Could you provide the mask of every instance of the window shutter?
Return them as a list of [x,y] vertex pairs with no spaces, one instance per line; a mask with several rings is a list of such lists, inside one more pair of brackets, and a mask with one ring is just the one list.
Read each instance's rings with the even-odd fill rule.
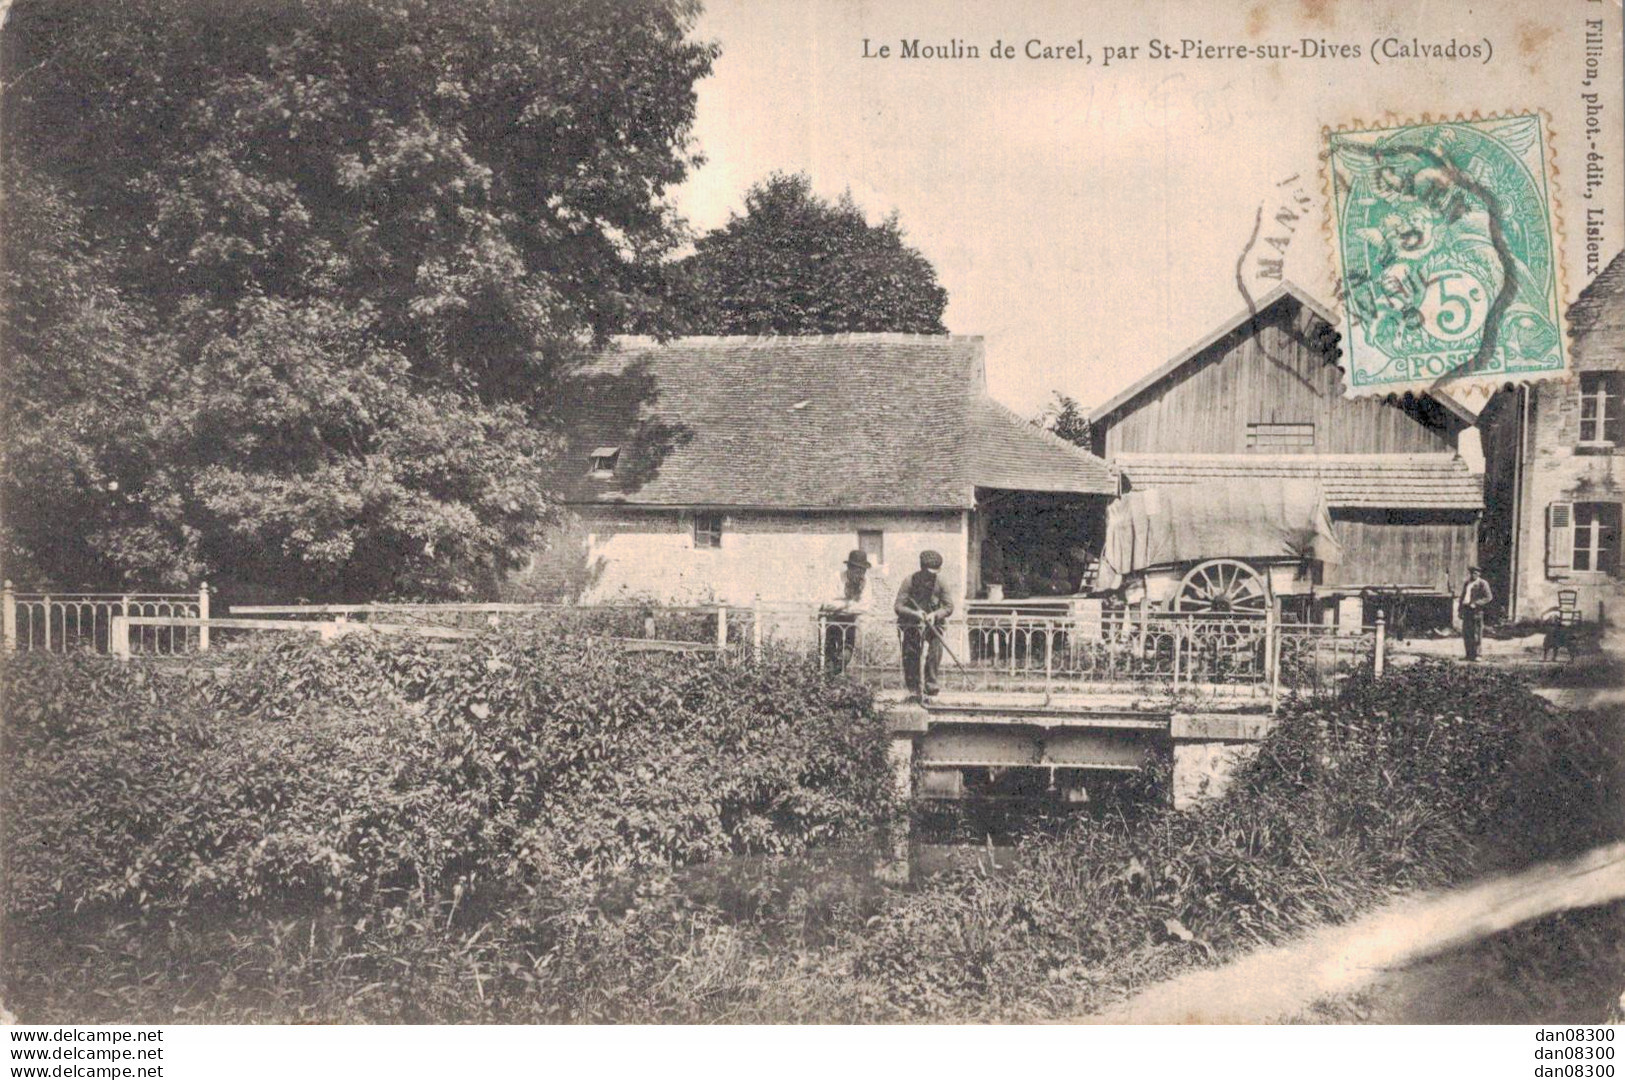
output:
[[1547,509],[1546,565],[1549,575],[1552,570],[1569,568],[1572,564],[1574,532],[1573,504],[1569,502],[1552,502]]

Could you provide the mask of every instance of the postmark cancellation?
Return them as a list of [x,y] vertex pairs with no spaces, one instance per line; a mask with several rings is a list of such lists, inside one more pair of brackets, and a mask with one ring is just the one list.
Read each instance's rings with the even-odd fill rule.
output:
[[1330,238],[1344,322],[1343,349],[1347,393],[1354,395],[1420,391],[1448,383],[1459,389],[1564,376],[1569,357],[1562,315],[1561,217],[1555,189],[1550,124],[1542,112],[1526,112],[1370,126],[1358,124],[1323,130]]

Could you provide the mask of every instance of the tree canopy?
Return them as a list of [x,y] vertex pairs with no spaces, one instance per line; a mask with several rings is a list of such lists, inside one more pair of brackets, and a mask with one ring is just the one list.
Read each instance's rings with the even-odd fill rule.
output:
[[1032,422],[1037,426],[1043,428],[1068,441],[1085,449],[1089,449],[1091,441],[1091,427],[1087,414],[1076,399],[1059,391],[1052,391],[1051,400]]
[[690,143],[697,80],[709,72],[716,48],[690,37],[698,5],[687,0],[170,0],[18,0],[4,34],[3,293],[4,519],[8,575],[70,585],[156,586],[212,578],[224,584],[310,597],[467,594],[518,560],[552,512],[536,463],[552,449],[560,388],[586,351],[616,331],[660,331],[674,324],[666,271],[684,232],[666,197],[699,160]]
[[872,226],[849,193],[833,203],[813,194],[808,176],[776,173],[747,192],[745,213],[698,239],[695,252],[679,266],[687,328],[696,333],[725,334],[879,332],[945,333],[942,317],[948,298],[927,258],[907,244],[896,212]]

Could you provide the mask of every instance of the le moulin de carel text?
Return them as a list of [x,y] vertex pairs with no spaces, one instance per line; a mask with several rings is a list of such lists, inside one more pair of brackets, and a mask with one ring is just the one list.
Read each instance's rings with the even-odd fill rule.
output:
[[903,37],[893,44],[862,38],[862,59],[933,60],[1061,60],[1092,64],[1098,56],[1103,67],[1140,61],[1263,60],[1359,60],[1365,57],[1378,64],[1390,61],[1428,60],[1488,63],[1496,51],[1490,39],[1433,41],[1391,36],[1375,38],[1368,43],[1339,42],[1318,38],[1302,38],[1292,42],[1266,43],[1219,43],[1185,37],[1174,42],[1153,37],[1143,44],[1102,45],[1091,51],[1082,38],[1060,43],[1035,37],[1019,42],[998,39],[984,47],[958,38],[936,41]]

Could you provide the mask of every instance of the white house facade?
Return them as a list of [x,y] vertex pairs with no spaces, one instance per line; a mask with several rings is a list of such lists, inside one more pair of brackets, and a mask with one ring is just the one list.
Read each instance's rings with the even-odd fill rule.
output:
[[1117,485],[1100,459],[1026,422],[986,396],[983,344],[978,337],[856,333],[846,335],[617,340],[594,364],[583,399],[571,404],[569,446],[554,484],[564,493],[568,520],[518,584],[531,595],[596,602],[639,601],[674,603],[822,603],[838,597],[842,564],[851,550],[864,550],[873,565],[873,595],[892,593],[928,549],[943,556],[942,578],[954,597],[970,599],[985,591],[980,572],[982,542],[1013,496],[1038,506],[1103,505]]

